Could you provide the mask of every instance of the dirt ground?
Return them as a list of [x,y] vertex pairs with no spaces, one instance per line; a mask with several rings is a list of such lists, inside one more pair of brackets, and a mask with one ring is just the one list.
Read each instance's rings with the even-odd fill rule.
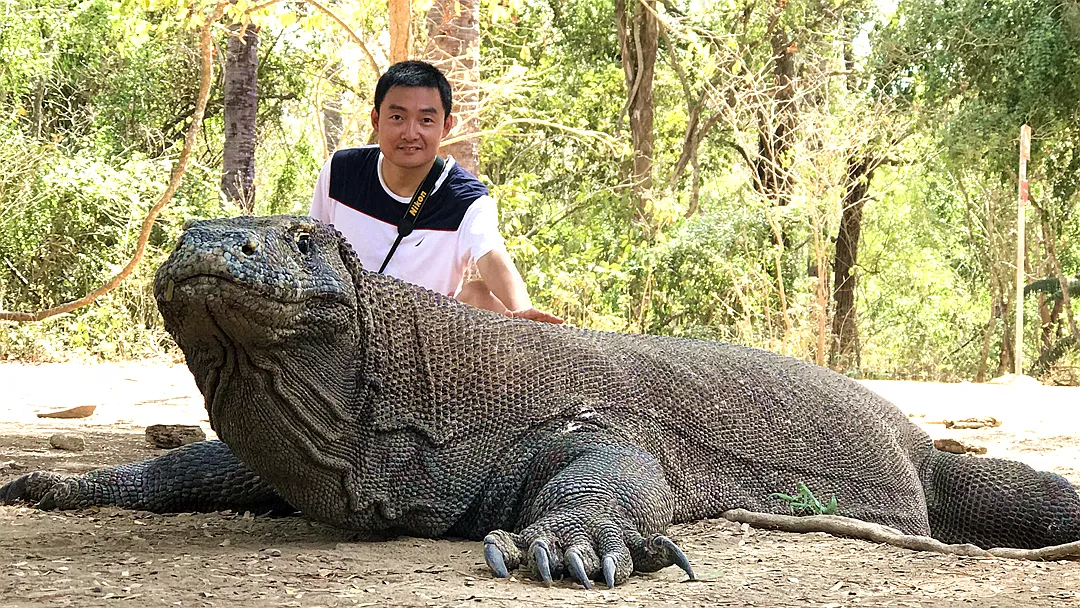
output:
[[[997,559],[976,559],[915,552],[855,540],[754,530],[718,519],[677,526],[670,531],[685,550],[702,581],[687,583],[676,568],[634,577],[616,589],[587,591],[562,581],[549,588],[523,577],[493,581],[484,564],[481,545],[468,541],[403,538],[387,542],[357,542],[347,534],[297,517],[268,518],[232,513],[160,515],[111,509],[56,513],[0,506],[0,606],[301,606],[706,606],[1075,606],[1080,605],[1080,562],[1036,563]],[[34,366],[0,362],[0,483],[37,469],[75,473],[161,454],[145,442],[144,427],[156,423],[199,424],[212,437],[196,388],[185,367],[162,364],[53,364]],[[929,384],[867,381],[869,387],[895,402],[935,438],[952,438],[986,448],[989,456],[1008,457],[1060,473],[1080,485],[1080,388],[1045,387],[1023,379],[1011,385]],[[86,439],[86,451],[68,452],[49,448],[49,436],[60,431],[81,433]],[[75,420],[40,419],[35,414],[82,405],[98,406],[90,418]],[[1003,421],[999,427],[968,430],[945,429],[944,421],[987,416]]]

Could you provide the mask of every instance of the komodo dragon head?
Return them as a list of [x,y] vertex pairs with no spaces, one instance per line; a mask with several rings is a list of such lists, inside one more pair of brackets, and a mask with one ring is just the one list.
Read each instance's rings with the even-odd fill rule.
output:
[[[165,325],[185,354],[187,363],[205,400],[211,426],[235,451],[261,472],[281,470],[280,462],[292,463],[287,469],[310,471],[335,468],[332,445],[340,441],[355,393],[355,366],[362,347],[358,322],[357,290],[353,280],[362,271],[348,244],[335,230],[308,218],[279,216],[196,221],[187,226],[170,258],[159,268],[154,280],[155,294]],[[286,484],[297,477],[284,470],[280,474]]]
[[[159,268],[154,281],[155,293],[166,327],[182,348],[204,395],[212,395],[220,378],[214,370],[246,372],[268,365],[285,367],[274,372],[299,373],[317,364],[342,365],[341,355],[355,353],[357,300],[353,278],[359,266],[347,243],[333,230],[308,218],[280,216],[190,221],[170,258]],[[249,358],[287,350],[291,356],[262,362]],[[211,421],[222,412],[210,409]]]

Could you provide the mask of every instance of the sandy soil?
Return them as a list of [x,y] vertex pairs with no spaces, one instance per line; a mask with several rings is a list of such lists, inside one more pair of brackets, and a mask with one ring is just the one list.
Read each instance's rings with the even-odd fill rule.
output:
[[[676,606],[1075,606],[1080,605],[1080,562],[1038,563],[942,556],[818,534],[801,535],[754,530],[718,519],[675,527],[671,531],[689,555],[702,582],[686,583],[677,568],[635,577],[615,590],[586,591],[564,581],[547,588],[523,577],[494,581],[484,567],[481,547],[476,542],[406,538],[385,542],[357,542],[347,534],[297,517],[267,518],[233,513],[160,515],[111,509],[59,513],[0,506],[0,606],[532,606],[537,605]],[[0,371],[0,483],[35,469],[75,472],[162,454],[144,441],[144,426],[157,423],[200,424],[212,438],[196,388],[185,367],[160,364],[57,364],[30,366],[6,363]],[[1080,390],[1021,381],[1010,385],[954,385],[883,382],[865,383],[900,406],[935,438],[952,438],[987,449],[989,456],[1010,457],[1062,474],[1080,485]],[[87,450],[69,453],[49,448],[48,437],[58,431],[82,433]],[[36,414],[80,405],[98,405],[95,415],[81,420],[39,419]],[[999,427],[968,430],[945,429],[943,421],[987,416],[1003,421]]]

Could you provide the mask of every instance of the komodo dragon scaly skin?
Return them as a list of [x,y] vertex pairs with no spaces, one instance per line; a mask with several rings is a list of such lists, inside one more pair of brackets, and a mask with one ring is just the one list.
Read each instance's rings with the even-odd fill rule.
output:
[[589,579],[618,584],[631,574],[676,564],[691,571],[682,552],[664,534],[669,524],[717,516],[731,508],[786,514],[791,506],[773,495],[805,484],[820,497],[836,496],[839,514],[954,543],[1033,548],[1080,540],[1080,499],[1064,478],[1014,462],[943,453],[894,406],[852,380],[806,362],[742,346],[693,340],[599,332],[531,322],[482,311],[395,279],[363,270],[338,232],[304,217],[269,217],[193,222],[155,278],[155,291],[166,326],[184,352],[220,441],[200,442],[148,461],[72,476],[35,472],[0,487],[0,501],[30,500],[44,507],[73,508],[102,504],[159,511],[233,509],[298,511],[333,526],[372,533],[485,538],[485,557],[497,576],[521,566],[545,578],[567,574],[587,585]]

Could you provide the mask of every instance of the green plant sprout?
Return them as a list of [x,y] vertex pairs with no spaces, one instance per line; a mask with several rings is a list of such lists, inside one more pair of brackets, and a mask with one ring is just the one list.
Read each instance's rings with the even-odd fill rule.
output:
[[805,483],[799,482],[797,486],[797,492],[793,495],[778,493],[771,494],[770,498],[782,500],[788,503],[793,515],[797,516],[818,515],[837,515],[837,502],[835,494],[831,496],[827,504],[823,504],[811,491]]

